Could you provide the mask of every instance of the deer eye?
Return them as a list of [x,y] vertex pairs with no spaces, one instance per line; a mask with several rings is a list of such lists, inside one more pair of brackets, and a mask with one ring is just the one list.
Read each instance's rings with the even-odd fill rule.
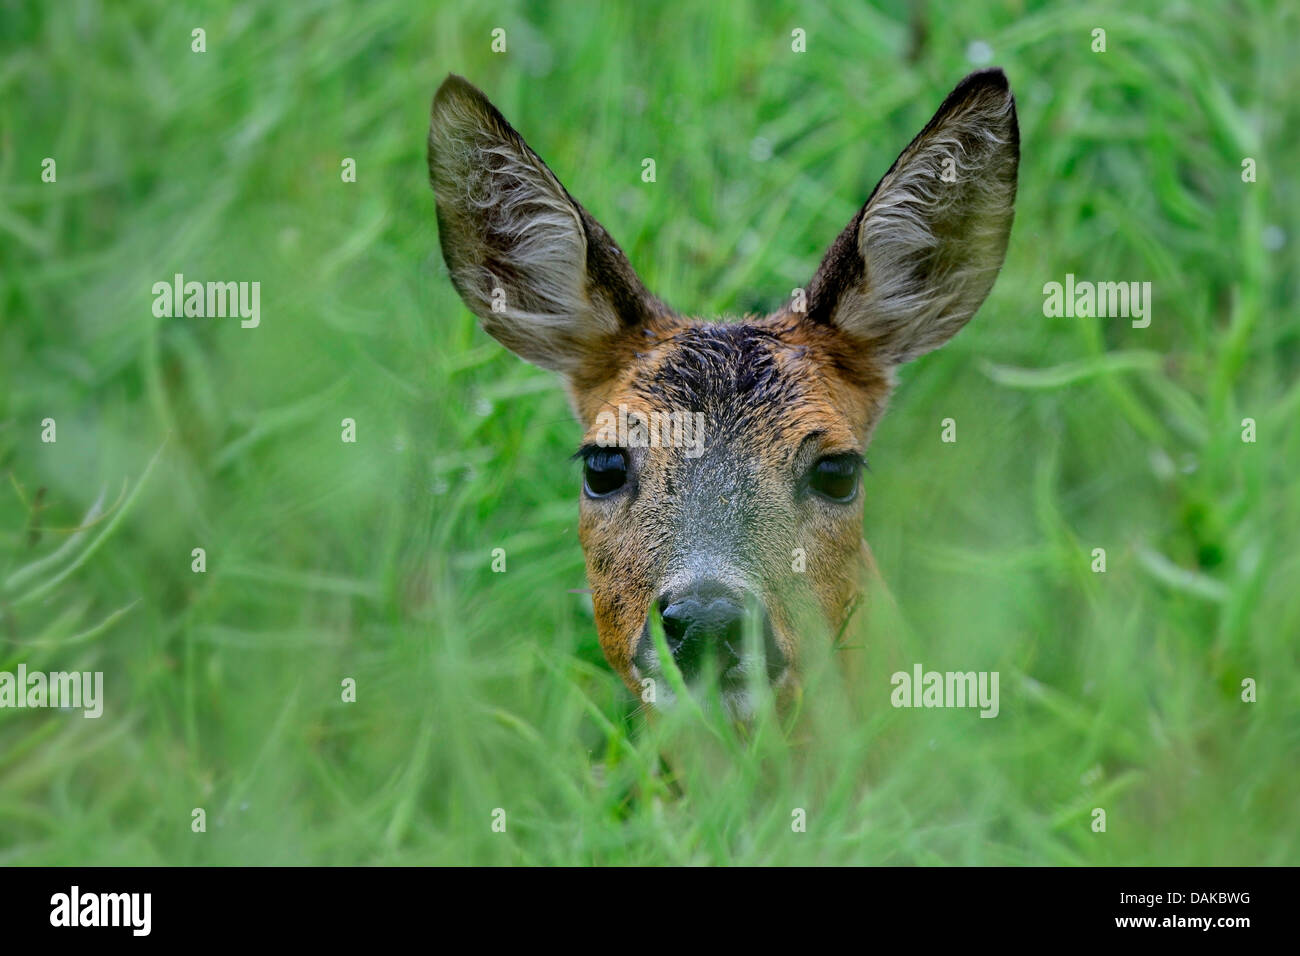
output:
[[840,503],[847,503],[855,497],[859,481],[859,473],[863,459],[851,454],[824,457],[815,463],[810,473],[809,482],[811,488],[822,496]]
[[604,497],[616,491],[625,485],[627,480],[627,455],[620,449],[598,448],[584,452],[584,482],[587,493],[593,497]]

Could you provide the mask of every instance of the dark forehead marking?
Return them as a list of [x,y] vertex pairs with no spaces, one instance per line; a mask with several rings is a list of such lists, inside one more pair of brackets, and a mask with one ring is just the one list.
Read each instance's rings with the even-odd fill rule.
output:
[[778,353],[794,348],[783,341],[775,330],[749,324],[719,324],[688,327],[675,332],[661,348],[658,362],[634,384],[638,392],[657,405],[688,411],[703,411],[715,424],[735,428],[759,419],[770,419],[773,413],[798,401],[805,393],[789,362],[782,362]]

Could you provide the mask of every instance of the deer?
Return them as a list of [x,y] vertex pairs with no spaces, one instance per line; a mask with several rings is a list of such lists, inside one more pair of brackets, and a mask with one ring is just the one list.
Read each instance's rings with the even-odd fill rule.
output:
[[[783,306],[765,317],[705,319],[681,315],[649,292],[612,236],[573,196],[480,90],[450,73],[433,96],[427,153],[442,255],[453,287],[487,333],[520,358],[559,375],[584,436],[576,457],[583,463],[579,531],[599,642],[607,662],[634,694],[666,675],[665,651],[688,688],[708,682],[737,721],[753,718],[756,686],[770,690],[780,706],[798,687],[809,610],[829,633],[840,633],[879,571],[863,534],[865,452],[897,381],[896,368],[943,345],[966,325],[986,298],[1002,266],[1013,220],[1020,147],[1015,100],[1003,71],[992,67],[965,76],[884,175],[857,213],[830,244],[813,276]],[[646,440],[645,422],[675,415],[704,426],[690,441]]]

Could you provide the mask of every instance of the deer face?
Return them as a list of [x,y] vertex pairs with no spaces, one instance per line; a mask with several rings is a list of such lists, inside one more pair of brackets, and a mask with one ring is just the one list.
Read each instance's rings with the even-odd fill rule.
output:
[[[867,433],[883,406],[888,386],[881,372],[859,361],[840,333],[789,314],[757,322],[712,325],[672,319],[653,320],[631,338],[632,358],[609,382],[577,394],[578,415],[588,427],[581,453],[585,469],[580,528],[600,634],[607,658],[629,683],[660,676],[661,663],[649,634],[647,615],[660,613],[666,639],[687,681],[710,665],[722,681],[723,699],[743,714],[749,703],[748,687],[755,674],[765,675],[781,691],[789,689],[799,651],[797,620],[810,608],[835,627],[846,615],[865,573],[860,476]],[[623,438],[611,426],[628,419]]]
[[722,682],[723,702],[739,718],[750,715],[753,680],[768,679],[781,697],[797,682],[802,620],[813,613],[833,631],[844,624],[872,567],[862,533],[862,466],[871,431],[884,410],[897,365],[941,345],[965,324],[986,296],[1003,259],[1012,217],[1019,149],[1014,102],[1001,70],[967,76],[901,156],[830,248],[804,294],[767,318],[722,324],[680,317],[648,292],[609,235],[572,197],[481,93],[459,77],[449,76],[434,98],[428,153],[443,254],[459,294],[491,335],[523,358],[561,374],[584,432],[580,530],[601,644],[611,665],[632,689],[663,674],[649,619],[660,616],[667,647],[688,682],[708,673]]

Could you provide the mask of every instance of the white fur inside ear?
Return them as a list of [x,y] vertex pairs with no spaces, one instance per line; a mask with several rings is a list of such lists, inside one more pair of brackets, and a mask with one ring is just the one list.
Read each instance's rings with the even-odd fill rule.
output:
[[1002,97],[979,96],[958,109],[909,148],[882,181],[865,210],[858,229],[857,246],[866,269],[863,282],[842,294],[832,321],[850,334],[879,343],[890,362],[899,363],[940,346],[966,323],[985,298],[1002,263],[1014,204],[1017,147],[1013,116],[1014,102],[1008,91]]
[[430,135],[432,177],[440,213],[444,253],[452,278],[468,307],[480,317],[485,330],[528,361],[564,372],[575,362],[574,345],[618,330],[618,319],[599,297],[590,295],[587,267],[587,237],[579,211],[550,171],[513,131],[498,124],[489,105],[461,95],[436,104]]

